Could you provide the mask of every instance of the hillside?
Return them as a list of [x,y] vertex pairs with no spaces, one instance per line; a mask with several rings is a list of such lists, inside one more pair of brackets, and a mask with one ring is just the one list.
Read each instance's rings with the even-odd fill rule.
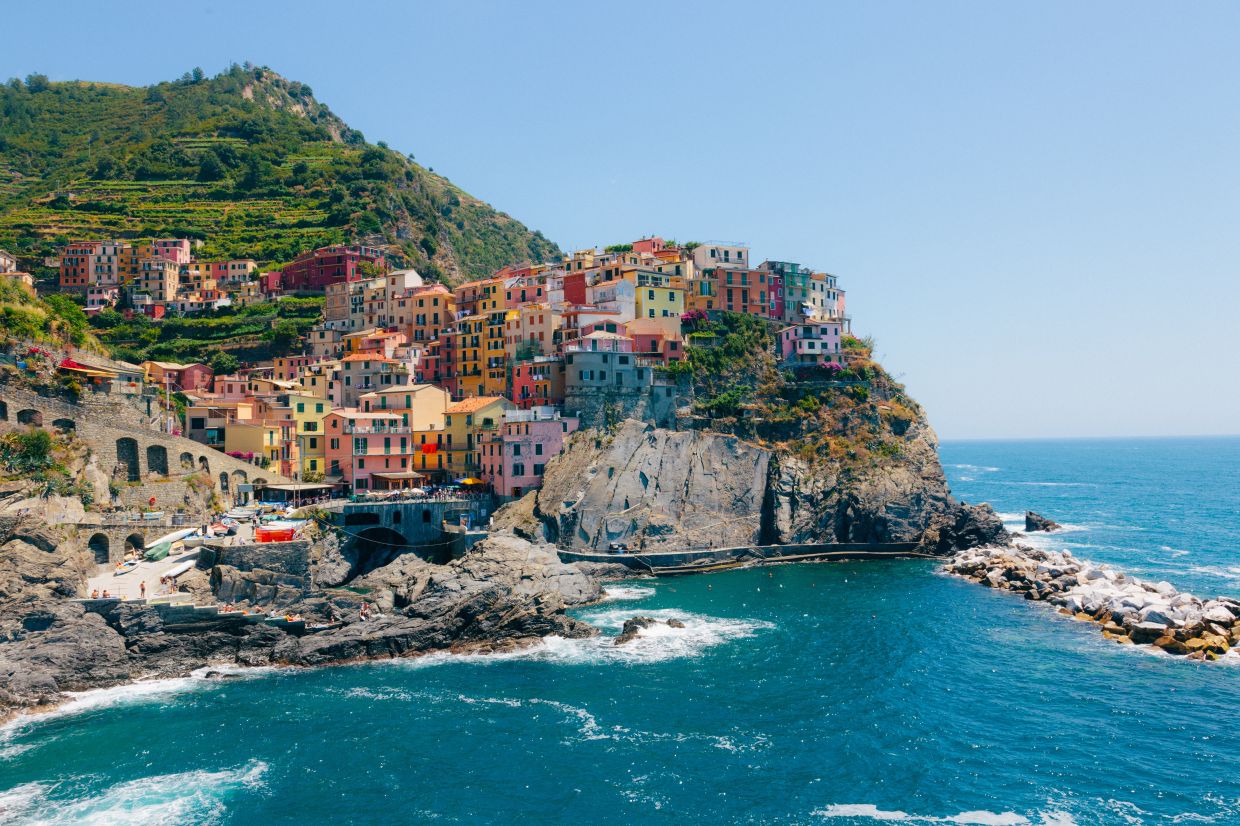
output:
[[313,97],[310,87],[285,79],[265,67],[235,66],[210,79],[197,70],[177,81],[142,88],[87,82],[50,82],[38,74],[0,86],[0,248],[10,249],[30,267],[70,240],[93,238],[191,237],[204,240],[201,259],[254,257],[262,266],[286,262],[302,251],[334,242],[361,241],[386,246],[397,261],[449,282],[486,274],[508,263],[545,260],[560,253],[554,243],[384,145],[372,145]]

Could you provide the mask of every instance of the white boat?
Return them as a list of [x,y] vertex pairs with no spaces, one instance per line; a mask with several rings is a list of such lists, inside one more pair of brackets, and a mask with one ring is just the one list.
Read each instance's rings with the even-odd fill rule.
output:
[[114,572],[114,576],[118,576],[123,575],[134,569],[139,565],[139,561],[135,560],[127,560],[117,567]]
[[171,577],[176,577],[190,570],[196,565],[197,560],[196,557],[181,562],[165,573],[164,576]]
[[198,528],[189,528],[175,531],[152,541],[146,544],[145,549],[150,550],[161,544],[166,543],[172,544],[189,536],[197,532]]

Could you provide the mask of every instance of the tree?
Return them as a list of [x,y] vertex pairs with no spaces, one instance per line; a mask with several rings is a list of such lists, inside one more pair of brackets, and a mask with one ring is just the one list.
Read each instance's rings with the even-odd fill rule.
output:
[[49,79],[46,75],[39,73],[32,73],[27,76],[25,81],[27,90],[32,93],[36,93],[44,91],[48,89],[50,85]]
[[237,357],[226,351],[218,350],[213,355],[210,360],[210,366],[215,375],[229,375],[235,373],[240,367],[240,362]]
[[124,316],[115,309],[110,308],[106,308],[97,313],[90,319],[90,323],[96,328],[101,329],[111,329],[123,323],[124,323]]
[[212,152],[205,152],[202,157],[197,180],[206,182],[222,180],[225,177],[226,171],[216,154]]

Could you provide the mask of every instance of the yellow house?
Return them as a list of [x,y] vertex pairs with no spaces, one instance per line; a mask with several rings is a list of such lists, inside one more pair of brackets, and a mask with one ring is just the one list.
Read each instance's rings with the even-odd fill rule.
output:
[[300,473],[303,478],[307,474],[323,474],[326,469],[326,451],[324,419],[331,410],[331,405],[327,400],[311,395],[289,394],[286,403],[289,409],[289,415],[297,425],[294,432],[300,458]]
[[261,456],[277,466],[281,457],[282,439],[282,429],[280,425],[251,421],[234,421],[226,424],[224,430],[225,441],[224,448],[227,454],[240,454],[247,459],[251,456]]
[[685,310],[685,297],[684,280],[678,277],[647,270],[626,270],[623,277],[635,283],[635,318],[672,318],[679,319]]
[[450,475],[475,475],[481,469],[481,458],[480,443],[482,439],[497,431],[502,424],[504,411],[516,407],[509,400],[497,396],[482,396],[463,400],[450,405],[445,412],[446,447],[447,457],[446,467]]
[[444,429],[445,411],[452,403],[448,392],[432,384],[413,384],[404,386],[388,388],[362,395],[359,400],[362,410],[366,412],[376,412],[393,411],[402,417],[402,426],[416,431]]
[[485,315],[471,315],[457,321],[455,356],[457,361],[456,368],[460,395],[467,398],[482,395],[483,391],[483,329],[485,325]]

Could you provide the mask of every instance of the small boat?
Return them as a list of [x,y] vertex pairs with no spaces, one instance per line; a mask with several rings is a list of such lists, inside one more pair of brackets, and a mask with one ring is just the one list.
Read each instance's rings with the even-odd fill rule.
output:
[[197,532],[198,528],[190,528],[186,529],[181,529],[165,535],[146,544],[145,548],[149,550],[166,543],[170,545],[175,542],[191,535]]
[[144,558],[149,561],[157,561],[167,558],[171,552],[172,542],[166,542],[147,548],[144,554]]
[[184,538],[182,541],[183,545],[188,548],[195,548],[200,546],[212,538],[206,535],[199,533],[197,533]]
[[181,562],[166,572],[164,576],[170,577],[174,578],[192,569],[197,564],[197,557],[195,557]]
[[119,565],[114,572],[114,576],[119,576],[127,573],[136,568],[140,564],[138,560],[127,560]]

